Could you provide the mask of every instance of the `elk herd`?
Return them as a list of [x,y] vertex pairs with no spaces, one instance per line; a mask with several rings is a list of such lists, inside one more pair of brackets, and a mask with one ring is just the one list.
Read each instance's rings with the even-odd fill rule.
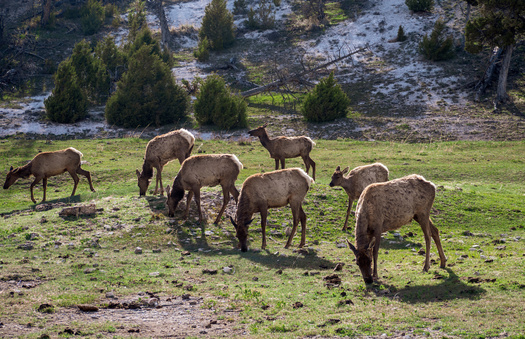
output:
[[[222,187],[223,203],[214,223],[218,225],[232,194],[237,206],[236,215],[228,217],[235,228],[241,251],[248,251],[248,229],[255,213],[260,213],[262,233],[262,249],[266,248],[266,229],[268,210],[289,205],[292,213],[293,226],[285,246],[289,247],[301,222],[301,237],[299,248],[305,245],[307,218],[302,206],[305,197],[315,179],[316,164],[309,155],[315,143],[307,136],[270,138],[267,133],[266,124],[248,132],[250,136],[258,137],[275,161],[275,171],[251,175],[244,181],[240,193],[234,185],[243,166],[234,154],[211,154],[190,156],[196,139],[188,130],[180,129],[158,136],[147,142],[142,171],[136,170],[140,196],[145,195],[153,175],[153,169],[157,170],[154,194],[163,194],[162,169],[169,162],[177,158],[181,166],[171,186],[166,187],[168,215],[172,218],[179,203],[187,192],[184,218],[188,218],[191,199],[194,199],[198,209],[199,221],[203,222],[200,189],[204,186],[212,187],[218,185]],[[348,204],[343,230],[347,229],[349,216],[354,201],[358,201],[356,209],[355,246],[347,240],[348,245],[356,257],[356,262],[366,283],[372,283],[377,277],[377,259],[382,233],[398,229],[414,220],[420,224],[426,244],[424,271],[428,271],[430,266],[430,247],[432,238],[438,250],[441,268],[445,268],[446,258],[441,245],[439,232],[430,219],[430,213],[435,196],[435,185],[421,176],[414,174],[389,181],[388,168],[380,163],[360,166],[353,169],[336,167],[331,179],[330,187],[341,186],[348,195]],[[3,187],[7,189],[20,178],[28,178],[31,174],[35,178],[30,187],[32,201],[36,203],[33,193],[34,186],[43,180],[43,203],[46,199],[47,179],[67,171],[74,179],[73,197],[79,181],[78,173],[87,178],[91,191],[95,192],[89,172],[81,168],[82,153],[71,147],[60,151],[39,153],[27,164],[16,169],[10,168]],[[285,158],[300,157],[304,160],[306,171],[299,168],[285,169]],[[307,174],[312,167],[312,178]]]

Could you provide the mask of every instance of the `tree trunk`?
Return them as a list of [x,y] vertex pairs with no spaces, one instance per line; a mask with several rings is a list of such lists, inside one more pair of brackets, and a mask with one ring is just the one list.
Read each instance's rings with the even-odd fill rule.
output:
[[161,45],[167,48],[169,47],[169,29],[165,13],[163,6],[163,2],[162,0],[158,0],[156,1],[157,9],[157,17],[158,15],[161,31]]
[[512,53],[515,45],[509,45],[504,47],[503,58],[500,70],[498,81],[497,93],[496,102],[499,103],[505,102],[508,98],[507,92],[506,92],[508,72],[510,67],[510,62],[512,57]]
[[490,59],[489,64],[485,72],[483,77],[476,85],[474,89],[475,91],[475,101],[479,101],[484,93],[489,84],[491,83],[493,74],[500,59],[503,50],[497,46],[493,51],[493,53]]
[[41,25],[43,26],[47,26],[49,22],[51,11],[52,4],[52,0],[43,0],[43,11],[41,21]]

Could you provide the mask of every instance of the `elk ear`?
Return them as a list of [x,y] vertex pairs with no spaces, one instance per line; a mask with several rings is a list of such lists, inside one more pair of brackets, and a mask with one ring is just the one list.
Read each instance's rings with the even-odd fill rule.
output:
[[171,186],[167,185],[165,190],[168,197],[170,195],[171,191],[170,187]]
[[11,166],[9,171],[11,171],[9,172],[13,171],[13,166]]
[[268,126],[268,122],[266,122],[262,127],[262,128],[266,128]]
[[139,179],[140,177],[140,173],[138,169],[136,169],[136,174]]
[[349,167],[347,167],[343,169],[342,172],[344,174],[345,174],[349,171]]
[[255,218],[252,219],[246,223],[246,226],[250,225],[253,221]]
[[368,250],[372,250],[374,248],[376,240],[376,237],[373,237],[369,244],[368,249]]
[[338,167],[334,170],[337,171],[335,172],[340,171],[340,166],[336,166]]
[[351,244],[347,238],[346,241],[349,247],[354,253],[357,256],[358,251],[357,250],[354,246],[354,245]]
[[233,225],[235,229],[237,229],[237,225],[234,220],[232,216],[230,215],[229,217],[231,222]]

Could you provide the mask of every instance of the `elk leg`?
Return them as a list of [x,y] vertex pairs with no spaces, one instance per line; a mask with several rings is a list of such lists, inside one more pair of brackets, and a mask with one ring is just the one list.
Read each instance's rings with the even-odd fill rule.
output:
[[346,232],[348,223],[349,215],[351,213],[351,209],[353,204],[353,200],[351,199],[349,199],[349,201],[346,216],[344,225],[342,229],[344,232],[345,230]]
[[236,188],[234,184],[232,184],[230,190],[230,192],[234,198],[234,199],[237,205],[238,202],[239,192]]
[[195,201],[197,205],[199,217],[199,222],[203,222],[202,210],[201,209],[200,192],[200,188],[196,189],[195,189],[194,193],[195,199]]
[[45,202],[46,200],[47,183],[47,179],[45,176],[43,179],[43,197],[42,202]]
[[430,233],[429,220],[430,220],[428,216],[425,216],[421,217],[416,215],[414,218],[420,225],[423,232],[425,241],[426,249],[425,263],[423,269],[423,271],[428,272],[430,265],[430,251],[431,237]]
[[308,158],[312,167],[312,176],[315,182],[316,165],[316,164],[309,156]]
[[184,216],[185,219],[187,219],[189,214],[190,204],[193,197],[193,191],[191,190],[189,190],[187,195],[186,210]]
[[381,235],[379,235],[376,239],[373,251],[373,277],[374,279],[378,279],[377,267],[377,263],[378,255],[381,239]]
[[[161,175],[162,168],[160,167],[156,167],[156,184],[155,188],[154,193],[155,196],[158,192],[158,188]],[[161,183],[161,193],[163,189],[162,184]]]
[[74,181],[74,185],[73,190],[71,196],[74,196],[80,179],[76,173],[77,172],[69,171],[68,171],[73,179]]
[[442,247],[439,235],[439,231],[434,225],[430,219],[429,218],[429,222],[431,233],[432,238],[433,238],[439,253],[440,259],[440,268],[445,268],[446,262],[447,260],[443,250]]
[[285,169],[285,158],[283,158],[280,160],[281,164],[281,169]]
[[216,218],[214,222],[214,224],[218,224],[223,213],[230,199],[229,190],[230,189],[225,186],[222,187],[223,193],[223,204],[219,213]]
[[279,168],[279,159],[276,158],[275,161],[275,170],[278,170]]
[[300,206],[299,214],[299,218],[301,223],[302,230],[301,228],[301,241],[299,245],[299,248],[301,248],[305,245],[306,227],[306,215],[303,209],[302,210],[302,206]]
[[297,230],[297,228],[299,221],[299,211],[302,205],[294,203],[290,203],[292,212],[293,220],[293,226],[287,242],[285,246],[285,248],[287,248],[291,245],[292,241],[293,238]]
[[86,177],[88,181],[90,188],[91,191],[94,192],[95,192],[95,190],[93,186],[92,181],[91,175],[89,171],[83,169],[79,166],[76,171],[76,173],[80,174]]
[[305,165],[306,173],[308,173],[310,168],[310,164],[308,156],[306,155],[307,156],[303,156],[302,158]]
[[266,231],[267,215],[268,211],[266,206],[264,206],[260,208],[261,221],[262,235],[262,242],[261,249],[266,249]]
[[[34,197],[33,189],[36,184],[41,180],[42,180],[42,177],[35,177],[35,180],[31,183],[30,187],[31,199],[33,202],[34,203],[36,203],[36,201]],[[44,199],[43,201],[45,201]]]

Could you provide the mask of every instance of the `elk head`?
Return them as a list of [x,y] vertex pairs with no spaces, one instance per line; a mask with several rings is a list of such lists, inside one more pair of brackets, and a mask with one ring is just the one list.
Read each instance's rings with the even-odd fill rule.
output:
[[169,184],[166,188],[167,199],[166,204],[168,208],[168,215],[169,217],[173,217],[175,215],[175,211],[180,201],[184,196],[184,190],[180,190],[175,188],[175,187],[171,190]]
[[347,167],[341,171],[339,166],[338,165],[335,171],[332,176],[331,181],[329,185],[331,187],[337,186],[341,186],[341,184],[345,173],[346,175],[347,171],[348,173],[349,167]]
[[351,249],[356,257],[356,262],[360,270],[365,283],[369,284],[373,282],[372,268],[373,256],[373,251],[376,239],[374,236],[367,247],[359,250],[354,247],[348,240],[346,240],[350,249]]
[[248,135],[258,137],[264,135],[266,132],[265,128],[267,127],[268,123],[263,124],[265,125],[260,126],[255,129],[248,131]]
[[18,172],[18,167],[17,169],[13,169],[12,165],[6,177],[6,178],[5,182],[3,186],[4,189],[7,189],[17,181],[20,176]]
[[139,195],[142,196],[146,195],[147,190],[150,183],[150,179],[146,178],[146,176],[144,176],[142,172],[141,174],[137,168],[136,173],[138,179]]
[[236,230],[236,237],[238,238],[239,242],[239,246],[242,252],[247,252],[248,248],[247,244],[248,232],[248,228],[249,224],[254,220],[252,219],[243,225],[238,225],[230,215],[230,220]]

